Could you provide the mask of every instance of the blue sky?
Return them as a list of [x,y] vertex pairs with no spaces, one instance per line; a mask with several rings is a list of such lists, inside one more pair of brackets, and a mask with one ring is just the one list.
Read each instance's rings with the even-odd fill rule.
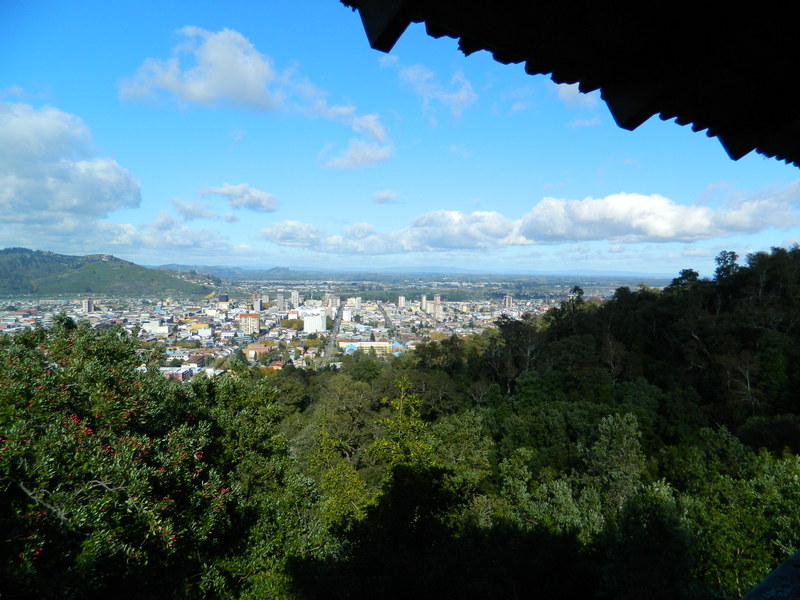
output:
[[20,246],[69,254],[108,253],[142,264],[167,263],[348,268],[446,265],[488,272],[624,271],[670,275],[689,267],[711,276],[715,257],[723,249],[745,254],[800,241],[798,169],[753,153],[734,163],[715,139],[654,117],[632,133],[618,128],[597,94],[581,95],[574,86],[558,86],[544,76],[528,77],[520,65],[501,65],[482,52],[464,58],[453,39],[430,39],[419,24],[410,27],[389,55],[370,49],[358,15],[335,0],[278,1],[109,2],[4,0],[0,18],[0,247]]

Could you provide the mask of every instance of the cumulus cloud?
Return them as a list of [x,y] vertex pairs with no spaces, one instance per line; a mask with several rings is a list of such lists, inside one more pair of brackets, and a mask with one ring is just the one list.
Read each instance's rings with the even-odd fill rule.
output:
[[128,247],[144,247],[150,249],[162,249],[171,251],[188,252],[195,254],[213,253],[222,252],[229,248],[229,244],[220,237],[216,232],[208,230],[191,228],[182,223],[172,215],[165,211],[160,211],[152,221],[135,227],[128,225],[110,225],[111,228],[118,227],[128,232],[127,237],[117,235],[117,245]]
[[433,211],[417,216],[408,227],[397,231],[384,233],[378,232],[368,223],[359,223],[343,227],[340,234],[329,234],[322,229],[295,221],[287,221],[275,224],[261,233],[262,238],[280,245],[302,247],[328,253],[357,253],[374,255],[405,252],[440,251],[459,249],[472,249],[526,242],[517,238],[515,223],[496,212],[478,211],[470,213],[463,213],[456,211]]
[[272,212],[276,210],[277,204],[277,199],[272,195],[252,187],[245,183],[233,185],[226,183],[223,186],[215,188],[207,188],[201,192],[201,196],[216,195],[220,195],[228,199],[229,205],[234,208],[245,208],[257,212]]
[[0,245],[9,245],[48,249],[63,253],[81,255],[96,253],[110,253],[118,255],[135,255],[140,258],[147,257],[156,262],[184,257],[190,255],[200,259],[217,254],[227,254],[231,246],[219,233],[206,229],[191,228],[169,213],[162,211],[150,222],[134,224],[75,218],[67,219],[56,225],[37,223],[23,225],[16,223],[0,227]]
[[90,131],[80,118],[48,106],[39,109],[23,103],[0,103],[0,222],[13,223],[57,223],[74,219],[102,219],[115,210],[139,206],[140,201],[140,186],[130,173],[111,158],[93,156]]
[[[147,58],[132,77],[119,81],[119,97],[128,100],[145,100],[163,97],[172,98],[181,105],[195,104],[210,107],[224,106],[259,111],[283,111],[315,119],[320,118],[341,123],[368,140],[385,144],[387,140],[387,133],[377,114],[360,114],[355,106],[330,103],[325,92],[293,68],[277,70],[270,58],[259,52],[251,42],[239,32],[227,28],[214,33],[198,27],[187,26],[176,32],[183,40],[173,48],[172,56],[167,59]],[[342,163],[356,165],[358,160],[342,157]],[[234,144],[238,141],[234,135]]]
[[358,139],[351,139],[348,143],[348,147],[339,155],[326,162],[325,166],[329,168],[352,170],[374,165],[374,164],[385,161],[392,157],[393,151],[391,146],[366,141]]
[[521,218],[512,219],[494,211],[477,211],[469,212],[438,210],[417,215],[408,226],[394,231],[378,232],[370,224],[359,223],[342,228],[340,233],[331,234],[320,228],[295,221],[285,221],[262,231],[261,237],[276,244],[307,248],[321,252],[336,253],[384,254],[429,251],[471,250],[540,244],[569,244],[574,251],[576,242],[611,242],[611,254],[624,253],[627,244],[642,243],[695,242],[743,232],[752,233],[769,228],[787,228],[800,223],[795,210],[799,201],[800,183],[780,190],[740,198],[716,209],[698,205],[683,206],[663,196],[625,193],[580,200],[544,198]]
[[380,204],[387,204],[396,203],[399,199],[399,195],[395,192],[391,190],[381,190],[373,193],[373,202]]
[[523,240],[516,235],[516,223],[494,211],[477,211],[470,213],[440,210],[425,213],[416,217],[408,228],[398,232],[397,238],[402,247],[412,250],[455,249],[474,248],[515,244],[525,244]]
[[784,228],[798,224],[797,214],[791,205],[782,202],[774,198],[762,198],[760,199],[747,199],[733,204],[725,211],[718,215],[717,222],[721,229],[733,232],[746,233],[753,233],[771,227]]
[[325,231],[310,225],[291,220],[286,221],[273,224],[270,228],[262,230],[261,237],[280,245],[298,247],[313,247],[318,245],[326,236]]
[[[89,129],[80,118],[49,106],[38,108],[25,104],[0,103],[0,245],[24,246],[77,254],[106,252],[148,254],[159,259],[173,251],[200,256],[226,249],[229,245],[216,232],[190,228],[168,213],[162,212],[151,222],[135,225],[107,221],[114,211],[138,207],[140,203],[140,186],[130,173],[111,158],[94,156]],[[175,201],[176,211],[187,219],[204,217],[205,206],[199,203]]]
[[770,228],[784,229],[800,223],[796,210],[800,192],[800,186],[794,184],[784,189],[739,197],[715,209],[701,205],[681,205],[663,196],[619,193],[600,198],[588,198],[581,200],[545,198],[523,217],[520,224],[520,233],[532,242],[555,243],[584,240],[609,240],[616,243],[695,241],[737,233],[754,233]]
[[184,40],[173,49],[173,56],[168,59],[147,58],[133,77],[122,80],[119,84],[119,92],[122,99],[152,99],[165,92],[180,102],[211,106],[226,104],[240,108],[263,110],[273,110],[281,105],[282,95],[280,88],[270,89],[271,85],[275,84],[278,76],[270,60],[256,49],[253,44],[238,32],[228,29],[217,32],[210,32],[198,27],[188,26],[176,31]]
[[209,210],[211,205],[207,203],[192,201],[173,200],[173,205],[177,213],[187,221],[204,218],[205,219],[215,219],[219,218],[219,215]]
[[706,207],[679,205],[662,196],[619,193],[600,198],[587,198],[583,200],[566,200],[549,197],[542,200],[521,220],[521,233],[529,240],[543,242],[607,239],[616,242],[696,240],[706,238],[715,234],[712,211]]
[[367,223],[357,223],[355,224],[349,225],[342,228],[342,233],[348,237],[359,240],[364,239],[375,234],[376,232],[373,226]]
[[261,231],[260,237],[277,245],[310,249],[325,253],[342,254],[351,253],[382,254],[386,253],[385,241],[370,232],[367,226],[352,225],[344,228],[344,235],[330,234],[321,229],[311,225],[291,220],[283,221]]
[[596,94],[584,94],[580,92],[578,84],[556,84],[558,98],[568,106],[573,107],[586,107],[593,108],[597,106],[598,102]]
[[733,194],[727,205],[726,210],[719,215],[718,222],[721,227],[727,230],[742,233],[752,233],[771,227],[784,229],[800,223],[796,211],[800,204],[800,180],[780,188],[772,186],[756,192]]

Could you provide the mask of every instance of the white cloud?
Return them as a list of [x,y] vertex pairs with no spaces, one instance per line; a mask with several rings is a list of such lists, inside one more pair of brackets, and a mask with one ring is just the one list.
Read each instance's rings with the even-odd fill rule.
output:
[[[191,254],[199,257],[226,250],[229,244],[215,232],[190,228],[168,213],[162,212],[151,222],[137,225],[107,221],[114,211],[138,207],[140,203],[140,186],[128,171],[110,158],[94,156],[89,129],[81,119],[52,107],[35,108],[26,104],[0,103],[0,245],[23,246],[74,254],[105,253],[128,253],[160,259],[174,252],[173,256]],[[175,201],[175,209],[186,218],[207,217],[203,203]]]
[[234,185],[226,183],[222,186],[217,188],[207,188],[201,192],[201,196],[214,195],[220,195],[227,198],[230,206],[234,208],[245,208],[258,212],[272,212],[276,210],[277,200],[273,195],[259,190],[243,183]]
[[312,247],[318,245],[320,241],[326,237],[325,231],[310,225],[291,220],[286,221],[273,224],[270,228],[262,230],[261,237],[280,245],[298,247]]
[[381,190],[373,193],[373,202],[380,204],[386,204],[395,203],[399,200],[399,195],[395,192],[391,190]]
[[147,58],[133,77],[121,81],[119,85],[120,96],[124,99],[151,99],[157,97],[159,92],[165,92],[175,97],[179,102],[213,106],[225,104],[240,108],[260,110],[273,110],[279,107],[282,101],[281,88],[270,90],[268,86],[277,82],[278,76],[269,59],[255,49],[252,43],[236,31],[225,29],[215,33],[197,27],[187,26],[176,32],[185,39],[173,49],[173,57],[164,60]]
[[754,233],[770,228],[785,229],[800,223],[795,209],[800,198],[800,185],[794,184],[780,190],[772,190],[737,198],[716,209],[701,205],[681,205],[663,196],[620,193],[600,198],[587,198],[583,200],[544,198],[522,219],[520,233],[533,242],[564,242],[582,240],[608,240],[617,243],[692,241],[740,233]]
[[516,234],[516,225],[513,221],[493,211],[477,211],[470,213],[440,210],[422,214],[415,218],[409,227],[399,232],[396,236],[401,246],[410,250],[425,250],[457,248],[474,248],[525,243]]
[[219,251],[229,248],[227,242],[222,241],[217,233],[209,230],[201,230],[189,228],[165,211],[160,211],[152,221],[136,228],[136,232],[128,242],[130,246],[137,238],[141,244],[152,249],[158,248],[182,251],[186,250],[199,251]]
[[374,164],[385,161],[392,157],[393,153],[392,147],[387,145],[383,145],[358,139],[349,140],[347,149],[340,155],[328,161],[325,166],[329,168],[334,168],[352,170],[374,165]]
[[361,115],[357,114],[355,106],[349,105],[332,105],[328,103],[327,94],[307,80],[293,74],[287,76],[287,95],[289,99],[288,108],[306,115],[311,118],[320,118],[343,123],[349,127],[355,132],[381,142],[386,140],[387,136],[384,128],[379,119],[378,115],[373,114]]
[[398,60],[381,62],[383,67],[394,67],[399,69],[398,75],[401,81],[410,86],[417,95],[423,100],[423,104],[426,111],[432,110],[434,104],[441,104],[451,111],[454,116],[459,117],[464,110],[476,101],[478,96],[474,91],[472,85],[466,78],[462,72],[458,71],[453,74],[448,85],[443,85],[437,78],[435,74],[422,64],[402,66]]
[[751,234],[768,228],[787,228],[800,222],[793,207],[798,202],[793,191],[800,191],[799,185],[749,197],[716,209],[697,205],[683,206],[663,196],[624,193],[580,200],[545,198],[519,219],[511,219],[493,211],[467,212],[439,210],[420,214],[405,228],[387,232],[378,232],[368,223],[359,223],[344,227],[339,234],[331,234],[317,227],[293,221],[278,223],[262,232],[262,237],[276,244],[307,248],[321,252],[344,254],[348,253],[371,255],[412,252],[486,249],[539,244],[568,244],[572,253],[589,246],[575,247],[576,242],[610,241],[610,254],[624,254],[628,244],[690,242],[719,238],[745,231]]
[[177,213],[183,217],[187,221],[203,218],[206,219],[215,219],[219,218],[219,215],[209,210],[211,204],[207,203],[192,201],[173,200],[173,205]]
[[584,94],[580,92],[578,84],[556,84],[558,98],[568,106],[573,107],[586,107],[593,108],[598,105],[597,94]]
[[149,222],[137,225],[106,223],[96,223],[93,234],[97,240],[102,240],[102,248],[110,249],[112,254],[136,254],[140,261],[146,257],[157,264],[171,260],[179,260],[188,257],[205,260],[210,256],[230,253],[231,245],[216,232],[211,230],[190,228],[165,211],[161,211]]
[[[269,58],[257,50],[253,44],[239,32],[228,29],[212,32],[196,27],[189,26],[176,31],[184,40],[173,48],[173,57],[166,59],[147,58],[135,75],[119,83],[120,98],[131,100],[155,99],[163,95],[174,99],[180,104],[196,104],[209,107],[224,106],[259,111],[272,111],[279,110],[315,119],[320,118],[344,124],[354,132],[374,142],[386,143],[388,136],[377,114],[359,114],[355,106],[330,104],[326,92],[315,85],[295,69],[277,70]],[[346,156],[341,159],[343,164],[358,165],[358,160]],[[241,134],[234,132],[234,147],[241,138]],[[358,166],[346,166],[342,168],[358,168]],[[390,147],[383,145],[384,153]]]
[[566,200],[549,197],[542,200],[522,219],[520,232],[529,240],[539,242],[553,242],[606,239],[617,242],[697,240],[715,235],[712,210],[704,207],[678,205],[664,196],[619,193],[602,198],[587,198],[583,200]]
[[111,253],[117,255],[135,255],[138,260],[149,260],[158,263],[191,255],[201,260],[213,255],[229,253],[230,245],[216,231],[190,228],[168,213],[162,210],[152,221],[142,224],[116,223],[89,219],[67,218],[55,226],[43,223],[23,224],[16,223],[0,228],[0,245],[12,245],[51,250],[62,253],[81,255],[96,253]]
[[376,233],[374,227],[367,223],[354,223],[356,224],[349,225],[342,228],[342,233],[346,236],[353,239],[360,240],[364,239]]
[[774,198],[748,199],[736,203],[727,210],[719,214],[717,222],[722,229],[733,232],[750,233],[761,231],[769,227],[786,228],[799,223],[797,215],[792,206]]
[[307,248],[322,252],[341,254],[352,253],[375,255],[409,252],[457,250],[526,243],[516,237],[516,224],[495,212],[481,212],[463,213],[455,211],[435,211],[418,216],[412,221],[411,225],[398,231],[386,233],[377,232],[369,223],[359,223],[343,227],[341,234],[329,234],[319,228],[294,221],[288,221],[274,224],[271,228],[263,230],[261,236],[268,241],[281,245]]
[[110,158],[96,158],[92,156],[91,134],[81,119],[52,107],[35,108],[27,104],[17,103],[0,103],[0,223],[60,223],[72,219],[103,218],[115,210],[139,206],[140,201],[140,186],[128,171]]
[[750,233],[760,231],[769,227],[784,229],[800,223],[796,211],[800,203],[800,180],[780,188],[772,186],[753,193],[740,194],[734,194],[728,203],[726,211],[720,213],[718,220],[721,227],[727,230],[744,233]]

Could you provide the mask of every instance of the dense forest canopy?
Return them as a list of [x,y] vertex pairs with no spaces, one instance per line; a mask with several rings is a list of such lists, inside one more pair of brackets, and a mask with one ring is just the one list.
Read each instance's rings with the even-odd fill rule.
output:
[[430,342],[403,356],[385,359],[358,352],[342,359],[342,368],[315,371],[287,368],[269,377],[242,364],[227,376],[182,384],[136,368],[159,360],[121,330],[97,331],[61,316],[50,330],[34,329],[0,339],[0,595],[17,598],[77,597],[318,598],[531,598],[539,596],[621,598],[738,598],[800,545],[800,343],[800,248],[750,254],[742,265],[734,253],[720,253],[713,281],[685,269],[664,290],[619,288],[610,302],[588,301],[580,288],[543,317],[504,318],[483,335]]

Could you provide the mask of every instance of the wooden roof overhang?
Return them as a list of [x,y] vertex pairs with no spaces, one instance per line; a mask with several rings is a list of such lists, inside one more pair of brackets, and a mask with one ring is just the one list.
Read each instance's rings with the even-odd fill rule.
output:
[[[792,3],[749,3],[745,9],[706,3],[523,1],[491,0],[340,0],[359,12],[371,47],[388,53],[411,22],[424,22],[429,36],[458,38],[460,48],[466,55],[487,49],[499,63],[523,63],[528,74],[548,74],[555,83],[578,83],[582,92],[599,90],[619,126],[632,131],[655,114],[716,137],[734,161],[753,151],[800,166],[800,112],[797,107],[800,88],[795,61],[799,36]],[[708,15],[718,5],[718,13]]]

